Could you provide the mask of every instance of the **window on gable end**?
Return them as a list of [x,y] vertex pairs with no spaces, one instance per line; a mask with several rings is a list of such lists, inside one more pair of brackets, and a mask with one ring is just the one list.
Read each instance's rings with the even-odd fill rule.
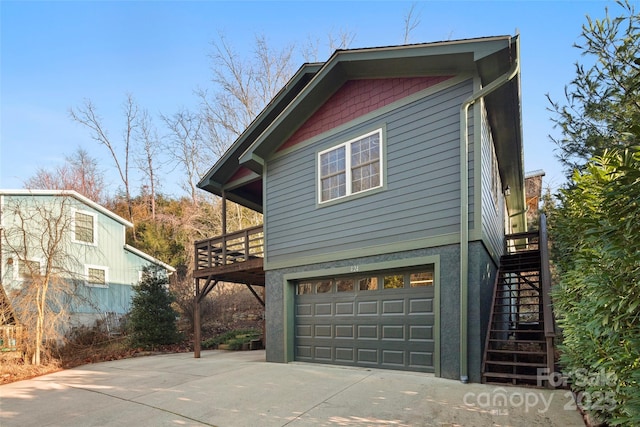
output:
[[79,211],[75,211],[73,218],[73,241],[81,243],[92,244],[96,244],[96,216],[91,213]]
[[376,188],[382,186],[382,129],[374,131],[319,153],[319,202],[322,203]]

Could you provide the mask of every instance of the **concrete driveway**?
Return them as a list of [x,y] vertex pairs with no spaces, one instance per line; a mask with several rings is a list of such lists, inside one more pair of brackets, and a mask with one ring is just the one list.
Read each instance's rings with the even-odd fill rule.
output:
[[361,426],[584,426],[581,418],[564,390],[555,391],[474,384],[464,385],[457,381],[440,379],[428,374],[298,363],[280,364],[265,362],[264,351],[240,352],[204,351],[201,359],[194,359],[192,354],[174,354],[145,357],[88,365],[16,383],[0,386],[0,423],[2,427],[21,426]]

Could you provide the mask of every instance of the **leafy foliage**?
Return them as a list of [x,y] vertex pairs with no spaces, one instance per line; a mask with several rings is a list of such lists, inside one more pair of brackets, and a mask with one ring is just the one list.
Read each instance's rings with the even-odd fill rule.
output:
[[554,120],[563,135],[555,141],[559,148],[559,158],[565,167],[570,182],[560,193],[557,206],[546,202],[556,279],[560,282],[554,290],[554,303],[563,332],[561,363],[581,398],[579,402],[587,410],[612,425],[640,425],[640,242],[637,237],[640,233],[640,138],[640,16],[636,13],[634,4],[625,0],[616,2],[622,13],[612,19],[607,10],[604,19],[590,19],[582,26],[581,43],[575,45],[586,59],[586,64],[576,63],[576,76],[565,90],[566,105],[551,101]]
[[207,349],[216,347],[221,344],[229,344],[231,350],[236,350],[241,348],[243,343],[248,343],[252,340],[257,338],[261,335],[261,331],[254,329],[236,329],[206,340],[202,342],[202,348]]
[[558,155],[570,176],[574,168],[582,168],[591,157],[602,154],[605,149],[617,148],[622,149],[640,143],[638,138],[640,126],[640,15],[636,13],[634,5],[625,0],[617,3],[622,9],[622,14],[614,18],[610,17],[607,10],[605,18],[600,20],[587,17],[587,23],[582,26],[581,43],[575,45],[591,65],[576,63],[576,76],[565,90],[566,104],[563,105],[550,99],[551,109],[555,114],[553,120],[562,132],[562,136],[555,140],[560,150]]
[[[561,280],[554,290],[554,302],[564,335],[561,362],[583,394],[590,397],[585,409],[596,413],[613,425],[640,425],[640,239],[640,148],[636,147],[623,151],[609,151],[587,163],[583,172],[574,172],[572,186],[560,191],[560,205],[551,216],[551,231],[554,245],[553,254]],[[608,376],[597,381],[581,382],[576,373],[593,373],[604,372]]]
[[130,337],[132,345],[147,348],[152,348],[159,345],[173,344],[178,342],[181,338],[176,325],[177,314],[171,306],[174,299],[168,290],[168,278],[158,270],[151,267],[145,267],[141,281],[134,288],[134,295],[132,299],[132,307],[129,318]]

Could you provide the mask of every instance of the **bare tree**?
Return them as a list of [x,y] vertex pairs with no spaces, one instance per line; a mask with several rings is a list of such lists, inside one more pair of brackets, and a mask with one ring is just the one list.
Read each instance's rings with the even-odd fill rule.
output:
[[156,192],[158,184],[157,169],[157,160],[161,146],[161,142],[148,111],[144,109],[139,118],[138,127],[136,137],[139,141],[140,150],[135,150],[135,160],[138,167],[142,172],[147,180],[150,193],[151,214],[154,221],[156,217]]
[[319,61],[319,53],[320,39],[316,37],[309,35],[305,44],[301,46],[301,50],[302,56],[305,62],[310,63]]
[[[59,197],[54,200],[50,199],[47,203],[36,201],[31,198],[11,198],[4,204],[2,214],[6,225],[2,238],[3,257],[14,271],[6,271],[5,277],[16,277],[19,281],[11,286],[8,293],[20,323],[25,326],[28,338],[28,351],[32,357],[32,364],[41,365],[45,341],[59,339],[61,332],[60,323],[67,318],[67,308],[73,295],[74,273],[79,262],[68,249],[69,235],[71,231],[71,215],[69,215],[69,197]],[[5,286],[11,282],[3,280]]]
[[348,49],[355,39],[356,35],[355,33],[347,29],[342,28],[336,33],[332,32],[328,34],[328,45],[331,53],[336,50],[341,49]]
[[166,140],[166,150],[175,166],[180,166],[186,175],[186,181],[182,186],[188,193],[194,206],[198,204],[198,200],[197,183],[201,175],[212,163],[213,159],[210,155],[210,150],[206,149],[207,142],[203,137],[203,131],[204,123],[201,115],[186,110],[184,110],[169,116],[162,115],[161,117],[170,132]]
[[[326,35],[326,44],[322,48],[323,51],[328,49],[327,56],[330,56],[335,50],[342,49],[348,49],[354,41],[356,37],[355,32],[344,28],[337,31],[338,32],[332,31]],[[303,59],[307,62],[316,62],[321,61],[319,54],[320,54],[322,43],[320,38],[316,37],[308,36],[305,44],[300,47],[300,49]]]
[[39,168],[34,176],[26,180],[24,184],[26,188],[36,189],[73,190],[98,203],[104,203],[106,200],[106,195],[104,189],[104,176],[98,165],[98,161],[94,158],[83,148],[79,147],[73,154],[65,157],[65,163],[62,165],[53,169]]
[[413,3],[407,12],[404,17],[404,32],[403,43],[408,44],[410,40],[410,36],[412,31],[416,29],[420,25],[421,11],[416,12],[416,3]]
[[70,117],[75,121],[87,127],[91,132],[91,138],[107,148],[114,162],[124,188],[126,201],[128,208],[129,220],[133,221],[133,203],[130,188],[130,162],[132,150],[134,132],[137,125],[138,106],[131,94],[127,94],[123,106],[123,110],[125,118],[125,125],[122,137],[122,146],[119,148],[111,138],[103,125],[102,120],[98,113],[96,108],[90,100],[85,100],[84,105],[76,109],[71,108],[69,111]]
[[212,81],[215,87],[213,92],[202,90],[197,92],[201,102],[201,113],[205,124],[206,138],[212,146],[215,154],[219,157],[226,149],[250,124],[253,120],[289,80],[294,70],[292,60],[295,45],[288,45],[279,50],[271,47],[264,36],[256,36],[253,56],[245,58],[241,57],[223,35],[219,35],[218,40],[212,43],[213,51],[211,55],[213,76]]

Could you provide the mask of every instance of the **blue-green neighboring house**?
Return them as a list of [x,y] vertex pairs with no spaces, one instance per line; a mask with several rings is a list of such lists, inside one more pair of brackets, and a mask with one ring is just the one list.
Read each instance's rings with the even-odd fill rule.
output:
[[[69,315],[66,327],[83,325],[92,327],[98,320],[112,323],[129,311],[134,285],[139,283],[144,266],[154,266],[167,274],[173,273],[175,269],[159,260],[125,243],[125,231],[133,224],[77,192],[68,190],[22,190],[0,190],[0,224],[1,228],[0,273],[1,283],[10,300],[37,275],[53,270],[55,275],[65,279],[65,286],[55,286],[74,294],[60,301],[68,301],[65,310]],[[54,249],[45,249],[54,246],[53,240],[59,240]]]

